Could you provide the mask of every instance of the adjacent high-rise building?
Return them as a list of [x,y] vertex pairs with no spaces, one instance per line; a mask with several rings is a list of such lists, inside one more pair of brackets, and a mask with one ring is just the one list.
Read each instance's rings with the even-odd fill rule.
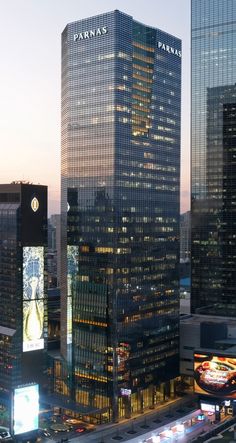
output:
[[38,383],[43,389],[46,366],[47,332],[47,308],[46,265],[45,261],[47,242],[47,187],[17,182],[0,186],[0,401],[1,409],[6,411],[5,416],[5,425],[10,426],[12,409],[12,396],[14,389],[23,384]]
[[236,6],[235,0],[192,0],[192,275],[191,308],[193,313],[197,312],[204,314],[232,316],[236,315],[236,296],[235,292],[236,280],[235,268],[236,264],[236,118]]
[[130,16],[117,10],[68,24],[62,34],[62,263],[61,285],[62,289],[61,351],[71,370],[71,377],[62,376],[58,391],[69,396],[76,402],[78,412],[97,415],[104,421],[126,417],[153,406],[160,400],[173,393],[173,380],[179,373],[178,353],[179,343],[179,211],[180,177],[180,114],[181,92],[181,41],[172,35],[136,21]]

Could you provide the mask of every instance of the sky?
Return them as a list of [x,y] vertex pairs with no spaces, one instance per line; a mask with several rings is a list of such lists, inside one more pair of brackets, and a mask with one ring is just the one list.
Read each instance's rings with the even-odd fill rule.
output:
[[60,212],[60,107],[61,33],[67,23],[101,13],[117,9],[133,16],[137,20],[151,26],[159,28],[182,39],[182,105],[181,212],[189,210],[190,108],[190,0],[15,0],[0,0],[0,116],[0,183],[9,183],[14,180],[24,180],[49,186],[49,214]]

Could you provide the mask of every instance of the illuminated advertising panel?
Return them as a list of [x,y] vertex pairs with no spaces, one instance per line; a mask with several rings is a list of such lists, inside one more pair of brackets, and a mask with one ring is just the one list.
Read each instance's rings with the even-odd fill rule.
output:
[[44,348],[43,328],[44,318],[44,247],[24,247],[23,250],[23,352],[33,351]]
[[73,280],[74,276],[78,273],[78,247],[73,245],[68,245],[67,250],[67,344],[71,344],[72,342],[72,290]]
[[119,346],[116,351],[117,353],[118,371],[120,372],[124,372],[126,369],[126,361],[128,360],[130,353],[130,345],[127,343],[122,343],[124,342],[120,343],[119,342]]
[[14,390],[13,407],[13,431],[14,435],[17,435],[36,430],[38,429],[39,405],[39,389],[37,384],[31,385],[17,388]]
[[215,413],[215,405],[201,402],[200,407],[202,411],[206,412],[210,412]]
[[218,356],[210,354],[199,354],[195,353],[194,358],[194,388],[196,393],[223,397],[227,397],[236,398],[236,356],[234,359],[233,357],[220,355]]
[[69,296],[67,298],[67,344],[71,344],[72,342],[72,298],[73,297]]
[[123,388],[121,388],[120,393],[121,391],[121,396],[129,396],[127,397],[131,396],[131,389]]

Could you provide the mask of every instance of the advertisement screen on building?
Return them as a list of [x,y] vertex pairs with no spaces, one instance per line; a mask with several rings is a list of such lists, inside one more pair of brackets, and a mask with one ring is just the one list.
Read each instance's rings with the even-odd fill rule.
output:
[[214,404],[210,404],[202,402],[201,401],[200,406],[201,410],[205,412],[215,413],[216,406]]
[[122,343],[119,343],[119,347],[117,349],[118,371],[120,372],[124,372],[126,369],[126,361],[128,360],[130,353],[130,345],[127,343]]
[[120,393],[121,391],[121,396],[123,396],[130,397],[132,392],[131,389],[123,388],[121,388]]
[[72,342],[72,294],[73,280],[76,275],[77,275],[78,271],[78,247],[73,245],[68,245],[67,250],[67,344],[71,344]]
[[43,328],[44,320],[44,247],[24,247],[23,250],[23,352],[33,351],[44,348]]
[[202,354],[194,353],[194,388],[196,393],[223,397],[236,398],[236,357],[230,356],[207,354]]
[[38,429],[39,405],[39,388],[37,384],[17,388],[14,390],[13,407],[13,431],[14,435],[17,435],[36,430]]

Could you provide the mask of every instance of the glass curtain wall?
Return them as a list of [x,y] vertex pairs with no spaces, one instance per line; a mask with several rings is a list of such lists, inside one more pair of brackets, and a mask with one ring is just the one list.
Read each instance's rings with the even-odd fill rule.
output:
[[[235,202],[235,181],[232,173],[234,161],[234,124],[233,115],[229,109],[229,117],[226,116],[227,108],[231,109],[235,102],[236,60],[236,5],[234,0],[192,0],[192,208],[192,275],[191,308],[192,312],[230,316],[236,314],[236,300],[233,292],[235,244],[234,206]],[[229,142],[230,133],[232,137]]]
[[[163,384],[178,375],[178,317],[179,205],[180,137],[181,41],[172,36],[136,22],[129,16],[117,11],[68,24],[62,36],[62,211],[67,223],[67,235],[63,234],[64,250],[75,246],[77,267],[75,274],[70,271],[67,286],[71,300],[70,309],[64,294],[63,317],[72,318],[72,348],[71,357],[73,372],[74,397],[77,402],[108,413],[108,420],[131,415],[155,404],[162,393],[171,389]],[[64,269],[71,268],[71,259],[64,262]],[[102,35],[97,31],[104,28],[107,32]],[[74,34],[79,35],[79,41],[74,41]],[[65,281],[65,271],[61,276]]]

